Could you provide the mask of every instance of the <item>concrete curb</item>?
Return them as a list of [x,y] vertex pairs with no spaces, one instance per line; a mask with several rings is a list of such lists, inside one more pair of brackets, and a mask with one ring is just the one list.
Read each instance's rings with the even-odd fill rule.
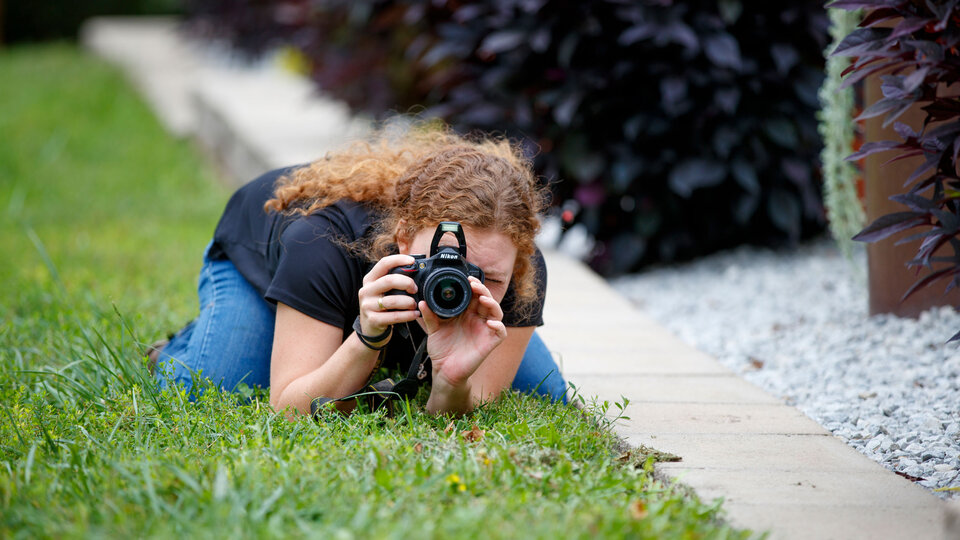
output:
[[[546,252],[549,278],[544,326],[541,335],[560,360],[563,371],[582,395],[612,402],[630,398],[625,412],[631,419],[618,422],[616,431],[632,445],[644,445],[682,456],[681,462],[657,464],[658,474],[671,481],[681,481],[707,500],[722,497],[729,521],[738,527],[770,531],[773,539],[842,538],[960,538],[960,507],[950,510],[936,497],[856,452],[807,417],[745,381],[703,353],[692,348],[637,311],[601,279],[582,264],[555,252]],[[175,134],[194,135],[239,183],[274,167],[309,161],[367,130],[367,122],[354,119],[343,105],[316,95],[306,82],[273,69],[237,70],[205,61],[177,34],[175,20],[100,19],[89,23],[82,36],[90,49],[123,67],[168,128]]]

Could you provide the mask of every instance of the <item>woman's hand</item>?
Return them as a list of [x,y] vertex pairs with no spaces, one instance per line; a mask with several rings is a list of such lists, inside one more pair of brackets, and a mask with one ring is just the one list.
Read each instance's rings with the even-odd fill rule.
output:
[[412,256],[401,254],[383,257],[363,278],[363,285],[358,292],[358,296],[361,327],[365,336],[375,336],[383,333],[393,324],[416,320],[420,315],[415,301],[410,295],[385,295],[392,290],[401,290],[413,295],[418,289],[413,279],[405,275],[387,273],[393,268],[404,265],[412,264],[415,260]]
[[445,320],[437,317],[427,305],[425,301],[421,301],[419,307],[422,314],[428,341],[427,349],[432,362],[434,386],[443,385],[453,388],[462,388],[487,357],[507,336],[507,330],[502,321],[503,311],[486,286],[478,279],[470,276],[473,297],[466,311],[457,317]]

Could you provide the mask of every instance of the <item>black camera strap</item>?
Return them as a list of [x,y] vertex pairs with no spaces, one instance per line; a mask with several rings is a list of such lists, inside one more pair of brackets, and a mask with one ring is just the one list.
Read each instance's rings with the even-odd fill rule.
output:
[[[314,398],[311,403],[311,416],[319,422],[324,405],[333,402],[344,402],[356,399],[364,399],[371,410],[387,405],[391,409],[388,411],[392,414],[392,401],[399,399],[409,400],[414,398],[430,372],[432,368],[431,361],[426,352],[427,346],[426,336],[421,342],[408,368],[406,376],[397,383],[389,378],[367,385],[360,391],[338,399],[323,397]],[[404,334],[409,335],[409,330]]]

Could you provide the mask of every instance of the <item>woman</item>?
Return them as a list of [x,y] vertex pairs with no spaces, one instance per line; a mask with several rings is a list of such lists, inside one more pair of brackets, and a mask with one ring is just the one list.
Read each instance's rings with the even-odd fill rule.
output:
[[[270,404],[279,411],[291,407],[306,415],[315,397],[339,398],[360,390],[381,362],[406,368],[422,338],[432,363],[432,386],[426,408],[431,413],[464,413],[512,387],[564,400],[565,384],[548,352],[533,330],[541,321],[546,276],[543,260],[533,244],[544,195],[522,155],[506,141],[465,139],[446,131],[416,126],[399,135],[386,131],[309,165],[270,172],[241,188],[229,201],[205,255],[199,283],[200,315],[152,356],[164,367],[157,373],[162,385],[169,379],[190,387],[195,372],[230,390],[240,383],[270,387]],[[425,302],[413,300],[418,287],[412,277],[389,270],[413,263],[413,254],[427,254],[436,225],[445,221],[461,222],[467,246],[467,261],[483,269],[485,281],[470,277],[473,298],[464,314],[446,320],[436,316]],[[458,245],[453,235],[446,234],[439,245]]]

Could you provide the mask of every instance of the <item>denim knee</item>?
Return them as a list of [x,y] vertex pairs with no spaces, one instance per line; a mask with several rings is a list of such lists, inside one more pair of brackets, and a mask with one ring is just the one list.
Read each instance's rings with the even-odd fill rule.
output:
[[269,370],[275,315],[272,308],[228,260],[211,261],[205,258],[198,285],[200,312],[197,318],[175,335],[161,353],[157,376],[163,386],[168,378],[190,390],[197,375],[208,379],[224,390],[234,390],[239,383],[264,387],[269,386]]
[[550,397],[554,401],[567,403],[566,389],[567,385],[552,355],[538,334],[534,332],[527,347],[512,386],[516,390],[526,393],[537,394]]

